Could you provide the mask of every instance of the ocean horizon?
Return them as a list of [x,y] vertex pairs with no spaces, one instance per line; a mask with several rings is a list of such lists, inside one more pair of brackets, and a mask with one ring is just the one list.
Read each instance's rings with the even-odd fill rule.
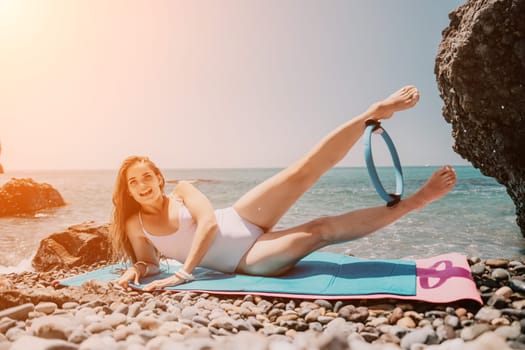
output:
[[[364,238],[322,248],[326,251],[353,255],[362,258],[412,259],[453,252],[486,258],[515,257],[525,254],[525,242],[515,221],[515,208],[504,187],[494,179],[482,175],[479,170],[467,165],[454,165],[458,178],[456,186],[447,196],[419,211],[409,214],[396,223]],[[36,181],[48,183],[59,191],[67,204],[63,207],[41,211],[32,216],[0,218],[0,248],[3,253],[0,259],[0,273],[17,272],[31,269],[30,263],[41,239],[53,233],[65,231],[68,227],[82,222],[91,221],[102,224],[109,223],[112,209],[111,200],[117,169],[59,170],[10,170],[0,176],[0,186],[12,178],[31,178]],[[320,216],[333,215],[365,207],[385,205],[370,182],[366,167],[336,167],[325,174],[286,214],[275,228],[291,227]],[[207,195],[214,207],[219,208],[231,205],[244,193],[282,168],[179,168],[175,169],[163,169],[166,180],[206,180],[196,182],[196,186]],[[404,166],[405,196],[415,192],[439,166]],[[395,187],[392,167],[378,167],[379,174],[386,189]],[[167,183],[166,192],[171,191],[174,185]]]

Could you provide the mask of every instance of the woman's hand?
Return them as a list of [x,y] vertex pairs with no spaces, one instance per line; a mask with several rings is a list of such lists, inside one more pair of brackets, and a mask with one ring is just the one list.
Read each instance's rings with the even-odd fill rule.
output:
[[139,279],[139,273],[136,268],[133,266],[129,268],[119,277],[119,278],[115,280],[116,284],[127,290],[131,290],[128,284],[128,282],[133,281],[133,283],[137,285],[140,284]]
[[156,280],[146,285],[143,289],[145,291],[153,291],[157,289],[161,289],[167,287],[171,287],[185,283],[186,281],[176,275],[173,275],[164,279]]

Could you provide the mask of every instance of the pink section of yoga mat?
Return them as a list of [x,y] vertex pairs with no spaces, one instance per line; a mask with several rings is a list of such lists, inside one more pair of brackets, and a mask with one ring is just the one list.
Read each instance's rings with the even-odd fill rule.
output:
[[[338,296],[278,293],[249,293],[265,296],[283,297],[303,299],[353,300],[354,299],[395,299],[424,301],[434,303],[447,303],[462,300],[472,300],[482,304],[482,300],[471,275],[471,271],[465,256],[457,253],[450,253],[422,259],[416,259],[417,283],[415,296],[403,296],[392,294],[379,294]],[[249,294],[245,292],[209,292],[213,294],[244,295]],[[208,292],[204,291],[195,290],[199,292]]]

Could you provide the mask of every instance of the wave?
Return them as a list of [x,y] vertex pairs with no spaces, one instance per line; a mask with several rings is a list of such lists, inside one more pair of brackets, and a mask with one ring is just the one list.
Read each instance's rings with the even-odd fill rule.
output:
[[33,259],[33,257],[29,257],[31,258],[22,259],[16,266],[1,266],[0,264],[0,274],[20,273],[23,272],[33,272],[34,270],[31,263]]

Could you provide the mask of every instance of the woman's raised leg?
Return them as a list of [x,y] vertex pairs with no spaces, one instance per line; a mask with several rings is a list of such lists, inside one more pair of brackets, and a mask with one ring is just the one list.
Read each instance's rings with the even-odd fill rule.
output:
[[240,216],[266,230],[270,230],[296,201],[305,192],[328,170],[341,160],[362,135],[365,129],[365,122],[368,118],[377,120],[390,118],[394,112],[410,108],[416,104],[419,98],[418,89],[412,86],[406,86],[383,100],[370,106],[364,113],[345,123],[328,135],[303,157],[291,165],[257,186],[240,198],[233,206]]
[[392,207],[385,206],[362,209],[336,216],[323,217],[287,230],[271,232],[261,235],[241,260],[237,268],[237,272],[256,275],[279,275],[292,267],[302,258],[312,252],[324,246],[356,239],[370,234],[382,228],[391,224],[412,211],[419,209],[443,196],[453,188],[457,176],[452,168],[445,166],[434,173],[420,190]]

